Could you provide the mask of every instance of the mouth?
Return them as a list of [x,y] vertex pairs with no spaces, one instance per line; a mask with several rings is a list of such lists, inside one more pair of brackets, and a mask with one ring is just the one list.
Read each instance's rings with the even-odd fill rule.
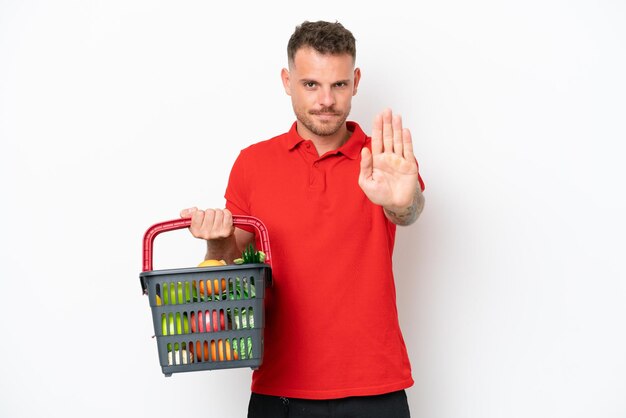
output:
[[337,113],[333,112],[310,112],[311,115],[315,116],[319,119],[324,120],[329,120],[341,116]]

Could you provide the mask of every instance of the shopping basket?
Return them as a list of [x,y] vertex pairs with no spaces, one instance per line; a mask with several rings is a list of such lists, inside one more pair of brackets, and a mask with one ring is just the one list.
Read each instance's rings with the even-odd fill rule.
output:
[[143,244],[143,271],[139,274],[143,293],[147,295],[151,309],[160,365],[165,376],[170,377],[172,373],[247,367],[256,369],[261,365],[263,352],[264,306],[265,290],[271,283],[271,253],[267,229],[259,219],[247,216],[233,216],[233,225],[249,225],[254,227],[260,239],[260,248],[267,255],[264,263],[156,270],[152,269],[154,239],[159,233],[190,227],[191,218],[171,220],[155,224],[145,232]]

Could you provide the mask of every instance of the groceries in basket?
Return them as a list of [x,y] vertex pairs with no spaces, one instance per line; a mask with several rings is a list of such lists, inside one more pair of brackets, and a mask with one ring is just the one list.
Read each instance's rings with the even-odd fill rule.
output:
[[[222,300],[244,300],[256,297],[255,285],[246,278],[236,277],[234,281],[221,278],[165,283],[157,287],[156,301],[158,306]],[[191,311],[191,312],[162,313],[162,335],[177,335],[254,328],[254,312],[252,307],[240,307],[242,308]],[[199,341],[179,344],[168,344],[168,365],[185,364],[199,361],[230,361],[239,359],[239,351],[246,350],[242,355],[248,358],[252,357],[253,342],[251,337],[247,337],[245,343],[234,340],[231,348],[230,340]],[[242,257],[234,260],[234,264],[264,263],[266,255],[263,251],[256,251],[251,243],[242,253]],[[228,265],[224,260],[207,259],[200,263],[197,267],[211,267]]]
[[248,367],[255,369],[261,365],[263,356],[264,302],[266,289],[271,285],[271,259],[269,241],[265,227],[258,219],[252,217],[236,216],[232,222],[255,227],[261,250],[255,250],[254,245],[248,246],[233,264],[228,264],[223,260],[205,260],[196,267],[164,270],[152,270],[152,247],[155,236],[160,233],[189,226],[189,219],[172,220],[153,225],[144,235],[144,268],[140,276],[143,292],[148,295],[151,309],[161,368],[166,376],[179,372]]

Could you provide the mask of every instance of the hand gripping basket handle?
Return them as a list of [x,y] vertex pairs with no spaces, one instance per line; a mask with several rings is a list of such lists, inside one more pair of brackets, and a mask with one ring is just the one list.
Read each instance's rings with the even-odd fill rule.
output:
[[[143,272],[150,271],[153,269],[153,245],[155,237],[160,233],[170,231],[186,228],[191,225],[191,218],[181,218],[155,224],[148,229],[144,235],[143,246]],[[253,226],[259,234],[261,247],[262,251],[266,254],[266,263],[271,264],[271,253],[268,233],[264,224],[258,219],[251,216],[237,215],[233,215],[233,225],[246,225]]]

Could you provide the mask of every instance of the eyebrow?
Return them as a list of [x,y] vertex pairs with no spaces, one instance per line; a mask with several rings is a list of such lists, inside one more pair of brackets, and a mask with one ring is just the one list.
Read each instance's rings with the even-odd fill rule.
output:
[[[318,84],[320,84],[317,80],[313,79],[305,78],[303,78],[299,80],[302,83],[307,83],[312,82]],[[341,83],[348,84],[350,83],[350,79],[344,79],[342,80],[337,80],[331,83],[332,84],[336,84]]]

